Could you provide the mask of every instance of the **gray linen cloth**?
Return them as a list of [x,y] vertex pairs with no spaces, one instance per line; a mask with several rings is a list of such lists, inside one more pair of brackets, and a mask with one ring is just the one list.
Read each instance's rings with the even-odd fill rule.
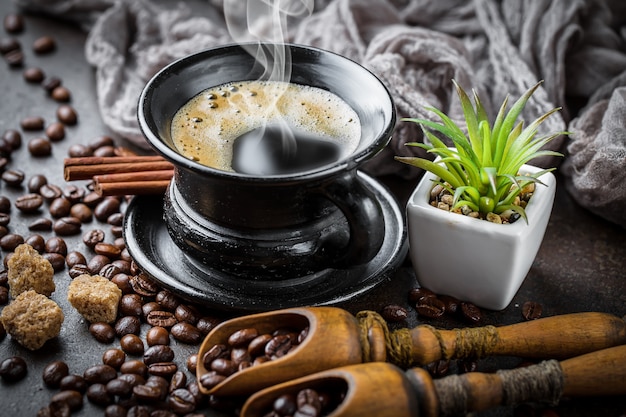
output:
[[[435,118],[424,106],[437,107],[461,123],[462,113],[451,83],[453,77],[466,89],[476,89],[492,117],[507,94],[514,99],[539,80],[546,80],[524,110],[523,117],[530,120],[555,107],[564,107],[561,112],[548,119],[540,133],[570,129],[572,135],[554,140],[548,147],[567,153],[562,166],[567,189],[578,203],[610,221],[626,227],[626,105],[623,88],[626,84],[626,1],[615,0],[316,0],[311,15],[297,20],[284,34],[283,40],[324,48],[354,59],[375,73],[388,87],[395,101],[399,117]],[[145,82],[164,65],[191,52],[234,41],[225,22],[222,0],[212,0],[190,6],[184,2],[137,0],[13,0],[22,8],[75,20],[89,32],[85,52],[88,62],[96,68],[97,94],[103,119],[114,132],[139,145],[147,146],[136,122],[137,98]],[[394,155],[424,155],[422,150],[404,146],[406,142],[423,140],[422,134],[413,123],[398,122],[391,144],[367,165],[366,170],[375,175],[396,175],[405,180],[415,180],[422,172],[393,160]],[[532,162],[541,166],[558,166],[562,159],[545,158]]]

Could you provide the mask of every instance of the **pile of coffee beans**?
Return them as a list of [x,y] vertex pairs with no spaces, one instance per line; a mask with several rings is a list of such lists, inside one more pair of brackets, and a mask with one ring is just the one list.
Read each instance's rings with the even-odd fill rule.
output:
[[408,296],[409,302],[415,307],[419,316],[430,319],[440,318],[445,315],[452,316],[459,316],[465,321],[471,324],[475,324],[481,322],[483,315],[481,309],[472,303],[461,301],[453,297],[445,295],[439,295],[428,289],[423,287],[418,287],[410,290]]
[[346,386],[334,386],[321,389],[304,388],[300,390],[295,394],[284,394],[277,397],[273,402],[272,409],[263,415],[265,417],[285,417],[289,416],[298,417],[315,417],[328,415],[333,412],[344,399],[346,392]]
[[211,389],[231,375],[244,369],[278,359],[288,354],[298,347],[307,337],[309,328],[305,327],[301,329],[280,328],[270,333],[261,333],[255,328],[245,328],[232,333],[228,338],[226,344],[217,344],[211,347],[202,357],[203,365],[208,372],[200,377],[200,384],[207,389]]

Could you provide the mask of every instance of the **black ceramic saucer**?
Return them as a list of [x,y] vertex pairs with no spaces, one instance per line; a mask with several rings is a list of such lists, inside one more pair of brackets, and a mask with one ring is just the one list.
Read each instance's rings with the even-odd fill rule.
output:
[[376,256],[366,264],[340,269],[325,269],[315,274],[278,281],[268,288],[266,283],[258,287],[253,280],[237,278],[193,261],[171,240],[163,219],[163,201],[161,197],[136,196],[131,202],[125,216],[124,235],[129,252],[140,268],[159,283],[181,297],[207,307],[225,311],[254,312],[309,305],[332,305],[344,303],[362,295],[387,280],[406,257],[407,246],[402,214],[394,198],[384,186],[364,173],[358,172],[360,179],[374,194],[380,202],[385,224],[385,236],[381,247]]

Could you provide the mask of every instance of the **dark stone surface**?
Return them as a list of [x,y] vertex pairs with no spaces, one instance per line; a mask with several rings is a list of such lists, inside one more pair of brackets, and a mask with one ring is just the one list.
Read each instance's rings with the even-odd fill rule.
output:
[[[522,321],[521,305],[527,300],[542,303],[544,316],[586,311],[598,311],[623,316],[626,312],[626,234],[623,230],[585,211],[560,187],[557,193],[557,199],[543,244],[527,278],[509,307],[499,312],[484,312],[483,324],[506,325]],[[51,156],[35,158],[28,153],[26,144],[30,138],[41,136],[44,132],[23,132],[23,146],[14,153],[9,167],[23,169],[29,177],[38,173],[46,173],[50,182],[64,187],[62,164],[72,143],[88,143],[97,137],[109,133],[101,121],[95,96],[95,81],[93,71],[85,61],[83,53],[85,34],[75,27],[40,16],[26,16],[24,33],[13,35],[2,32],[0,37],[13,36],[20,41],[25,55],[24,67],[39,66],[50,76],[59,76],[72,93],[72,104],[78,111],[78,124],[66,129],[66,139],[53,143]],[[107,348],[119,346],[119,339],[110,345],[99,344],[88,334],[88,325],[66,301],[66,291],[70,280],[66,269],[54,275],[57,289],[52,298],[60,304],[65,313],[65,321],[60,335],[36,352],[27,351],[8,337],[0,342],[0,361],[15,354],[24,357],[28,363],[27,378],[15,384],[0,383],[0,415],[34,415],[58,391],[45,388],[41,376],[43,368],[51,361],[60,359],[69,363],[70,373],[82,374],[89,366],[100,363],[102,354]],[[42,115],[48,124],[54,120],[58,104],[50,98],[41,86],[24,82],[21,68],[10,68],[3,59],[0,63],[0,131],[18,128],[22,117]],[[364,309],[379,310],[391,303],[405,306],[409,313],[407,322],[394,325],[413,327],[421,322],[444,328],[466,326],[464,322],[452,319],[422,320],[408,303],[407,292],[417,284],[408,260],[399,272],[375,291],[344,307],[354,312]],[[554,409],[560,416],[620,416],[626,413],[626,397],[613,398],[565,399]],[[478,370],[487,371],[513,367],[522,362],[522,358],[491,358],[478,361]],[[35,55],[31,48],[33,41],[43,35],[53,35],[57,42],[57,49],[48,55]],[[10,230],[28,236],[27,225],[37,216],[19,213],[13,206]],[[384,179],[403,206],[413,185],[393,178]],[[197,347],[173,342],[177,362],[183,367],[187,356],[195,352]],[[25,188],[14,190],[0,183],[0,193],[14,200],[27,192]],[[69,249],[90,253],[78,236],[66,238]],[[86,402],[84,408],[73,415],[82,416],[101,414],[103,410]],[[515,409],[503,407],[480,415],[513,416]],[[1,16],[16,10],[11,2],[3,1],[0,5]],[[82,228],[108,227],[94,220]],[[217,415],[215,411],[203,410],[208,415]],[[52,232],[44,232],[45,237],[53,236]],[[118,138],[119,145],[128,145]],[[142,328],[142,337],[148,329]]]

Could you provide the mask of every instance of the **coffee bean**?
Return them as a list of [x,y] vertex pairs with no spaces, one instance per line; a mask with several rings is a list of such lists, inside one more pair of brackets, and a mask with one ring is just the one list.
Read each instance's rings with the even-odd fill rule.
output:
[[445,305],[442,301],[435,297],[427,296],[419,299],[416,304],[416,309],[419,315],[432,319],[440,317],[445,313]]
[[192,354],[187,358],[186,362],[186,366],[189,372],[190,372],[195,375],[196,374],[198,359],[198,354]]
[[130,355],[142,355],[144,352],[144,346],[143,342],[141,338],[135,334],[125,334],[120,341],[120,345],[123,351]]
[[170,377],[169,392],[171,393],[177,389],[184,388],[187,384],[187,379],[186,375],[183,371],[179,370],[178,370]]
[[28,150],[31,155],[35,157],[42,157],[51,155],[52,151],[52,145],[49,139],[42,137],[36,137],[29,140],[28,145]]
[[87,274],[91,273],[87,265],[78,263],[70,267],[69,272],[68,270],[68,275],[73,279],[81,275]]
[[534,320],[540,318],[542,314],[542,304],[532,301],[526,301],[522,306],[522,315],[525,320]]
[[29,224],[28,229],[31,231],[50,231],[52,228],[52,220],[45,218],[40,218],[33,221],[33,222]]
[[22,182],[24,181],[25,175],[23,171],[18,169],[9,169],[11,170],[6,170],[2,173],[1,177],[4,182],[8,185],[13,187],[17,187],[21,186]]
[[89,192],[84,197],[82,202],[88,206],[93,209],[94,208],[100,203],[104,200],[104,197],[95,192]]
[[111,147],[115,145],[114,140],[114,139],[109,136],[104,135],[96,138],[92,141],[90,142],[89,147],[93,150],[95,150],[102,147]]
[[6,213],[0,213],[0,226],[7,227],[10,222],[11,218],[10,214]]
[[106,221],[109,225],[116,226],[122,226],[123,224],[124,216],[123,214],[118,212],[119,213],[114,213],[109,216]]
[[446,313],[449,314],[456,314],[456,313],[459,309],[460,301],[454,297],[445,295],[442,295],[438,297],[444,304],[446,309]]
[[24,238],[20,234],[10,233],[0,238],[0,248],[8,252],[13,252],[16,247],[24,243]]
[[13,38],[3,38],[1,39],[0,40],[0,54],[5,55],[14,51],[21,51],[21,45],[17,39]]
[[132,393],[133,386],[127,380],[119,378],[115,378],[108,382],[106,385],[107,392],[112,395],[123,397],[129,397]]
[[87,388],[87,383],[81,375],[75,375],[71,374],[64,377],[60,380],[59,387],[62,390],[72,390],[77,391],[81,393],[85,392]]
[[62,104],[57,108],[56,115],[58,120],[62,123],[66,125],[75,125],[77,122],[77,117],[78,117],[76,112],[72,106],[66,104]]
[[481,321],[482,317],[482,313],[480,309],[475,305],[471,303],[467,302],[461,302],[460,306],[463,317],[465,320],[471,323],[477,323]]
[[56,47],[56,43],[54,39],[50,36],[42,36],[38,38],[33,42],[33,51],[38,54],[46,54],[52,52]]
[[61,271],[65,269],[65,259],[63,255],[58,253],[44,253],[42,256],[47,260],[49,261],[52,266],[54,271],[57,272]]
[[175,310],[175,315],[176,319],[180,322],[185,322],[194,325],[197,323],[200,317],[200,314],[196,308],[190,305],[186,304],[179,304]]
[[229,376],[233,374],[237,371],[238,367],[234,362],[229,359],[223,358],[217,358],[211,362],[210,369],[216,372],[221,375],[225,376]]
[[[133,292],[132,288],[130,285],[130,278],[127,274],[123,273],[119,273],[112,277],[110,281],[116,284],[123,294],[128,294]],[[144,316],[143,311],[143,306],[142,309],[142,317]]]
[[173,362],[156,362],[158,363],[153,363],[148,366],[148,372],[150,375],[159,376],[163,377],[169,380],[172,376],[178,370],[177,365]]
[[47,179],[45,175],[39,174],[37,174],[32,176],[29,180],[27,184],[28,191],[31,193],[39,193],[40,188],[44,185],[47,184]]
[[62,191],[60,187],[56,185],[52,184],[44,184],[39,190],[40,195],[48,202],[52,202],[53,200],[62,196]]
[[62,236],[69,236],[79,234],[81,230],[81,224],[80,220],[75,217],[68,216],[66,217],[62,217],[56,220],[53,224],[53,229],[56,234]]
[[[159,286],[152,281],[145,273],[141,273],[131,276],[130,283],[134,291],[139,294],[145,297],[152,297],[156,295],[160,290]],[[163,327],[170,327],[174,324],[173,322],[170,326],[162,325]],[[176,320],[173,314],[170,313],[172,318]],[[149,323],[152,325],[160,325],[162,324],[155,324]]]
[[91,248],[93,248],[99,243],[103,242],[105,238],[105,232],[100,229],[93,229],[88,231],[83,235],[82,240],[85,245]]
[[78,203],[71,206],[70,211],[70,215],[79,219],[83,223],[87,223],[92,221],[93,217],[93,213],[91,209],[86,204],[82,203]]
[[28,131],[32,131],[43,130],[45,122],[43,118],[39,116],[30,116],[23,118],[20,122],[21,128]]
[[13,383],[22,380],[26,376],[27,372],[27,364],[25,360],[21,357],[17,356],[13,356],[4,360],[0,363],[0,377],[6,382]]
[[254,328],[246,328],[237,331],[230,335],[228,339],[228,344],[233,347],[237,347],[241,346],[246,345],[252,340],[258,336],[258,331]]
[[102,146],[94,150],[93,155],[99,157],[109,157],[116,156],[116,152],[115,147],[111,146]]
[[142,314],[142,298],[137,294],[124,294],[120,300],[119,305],[119,313],[126,316],[136,316],[140,317]]
[[126,359],[126,355],[124,351],[115,348],[111,348],[106,350],[103,354],[102,359],[103,364],[108,365],[115,369],[119,369]]
[[168,404],[169,408],[177,414],[181,415],[186,414],[193,412],[196,408],[196,402],[194,396],[186,389],[181,388],[173,391],[170,395],[168,399]]
[[198,344],[202,339],[202,335],[200,331],[193,325],[187,322],[180,322],[171,327],[171,332],[172,336],[177,340],[184,343],[189,344]]
[[178,306],[180,304],[180,300],[171,292],[167,290],[161,290],[156,294],[155,301],[162,307],[166,310],[170,311],[174,311]]
[[51,91],[51,96],[55,101],[65,103],[65,102],[69,102],[71,98],[71,95],[70,90],[63,86],[59,86],[55,88]]
[[65,138],[65,128],[63,124],[59,122],[54,122],[49,125],[45,128],[45,133],[49,140],[53,142],[59,141]]
[[164,328],[159,326],[155,326],[150,328],[146,334],[146,342],[148,346],[161,345],[169,345],[170,341],[169,336],[169,332]]
[[13,13],[9,13],[4,16],[3,26],[6,32],[11,33],[19,33],[23,31],[25,26],[23,17],[21,14]]
[[63,197],[67,198],[70,202],[70,203],[74,204],[78,203],[82,200],[85,195],[85,189],[76,185],[71,184],[62,189],[62,193]]
[[171,362],[174,358],[174,351],[169,346],[165,345],[155,345],[148,348],[145,352],[143,358],[144,363],[148,366],[153,363],[164,362]]
[[110,324],[102,322],[97,322],[90,324],[89,329],[90,334],[99,342],[107,344],[112,343],[115,339],[115,330]]
[[113,400],[113,396],[107,392],[105,384],[99,383],[94,383],[88,387],[86,394],[87,399],[92,403],[101,406],[105,406],[110,405]]
[[406,320],[408,316],[408,313],[406,309],[400,306],[396,305],[387,305],[381,310],[381,315],[386,321],[391,322],[401,322]]
[[[0,287],[0,305],[4,305],[8,304],[9,300],[9,292],[7,287],[1,286]],[[3,335],[0,339],[0,340],[4,337]]]
[[302,408],[306,405],[312,406],[318,413],[321,412],[322,406],[320,399],[320,395],[314,389],[306,388],[301,390],[297,393],[296,402],[298,408]]
[[15,68],[21,67],[23,64],[24,59],[24,55],[22,51],[19,49],[15,49],[5,53],[4,57],[9,66]]
[[0,196],[0,213],[10,213],[11,209],[11,201],[8,197],[4,196]]
[[2,136],[2,138],[9,146],[12,151],[19,149],[22,144],[22,135],[17,130],[13,129],[7,129]]
[[291,338],[287,335],[279,335],[274,337],[265,345],[265,354],[272,359],[280,358],[288,353],[292,347],[292,343]]
[[17,209],[24,213],[33,213],[39,210],[39,208],[43,205],[44,201],[41,195],[34,193],[30,193],[18,197],[15,201],[15,205]]
[[45,248],[46,252],[61,254],[64,258],[67,254],[67,244],[62,238],[58,237],[52,237],[47,240],[45,244]]
[[133,388],[133,395],[137,397],[140,400],[150,402],[155,402],[161,399],[162,393],[159,387],[146,385],[138,385]]
[[103,363],[98,365],[94,365],[88,368],[84,372],[83,377],[88,384],[94,384],[98,383],[105,384],[109,381],[113,379],[117,376],[117,371],[112,367]]
[[32,68],[28,68],[23,71],[23,77],[27,82],[34,83],[41,83],[45,77],[45,73],[44,72],[41,68],[35,67],[30,67]]
[[254,357],[265,354],[265,347],[270,340],[272,339],[272,335],[268,334],[262,334],[253,339],[249,344],[247,348],[249,354]]
[[50,76],[46,78],[41,82],[41,86],[49,93],[50,93],[55,89],[59,87],[62,83],[61,79],[55,76]]
[[280,415],[292,415],[296,412],[298,407],[297,405],[295,396],[290,394],[283,394],[276,398],[273,403],[273,407],[274,411]]
[[207,372],[200,377],[199,381],[201,385],[205,388],[209,390],[216,386],[220,383],[224,381],[226,377],[215,372]]
[[200,332],[204,335],[206,335],[221,322],[221,320],[217,318],[213,317],[201,317],[196,324],[196,326]]
[[139,375],[143,377],[147,376],[147,365],[143,361],[134,359],[132,360],[128,360],[121,365],[120,370],[121,374],[134,374]]
[[141,323],[139,318],[135,316],[123,316],[117,320],[114,327],[117,336],[121,337],[125,335],[130,334],[138,335],[140,332]]
[[68,364],[60,360],[57,360],[50,363],[44,367],[42,375],[43,381],[46,386],[50,388],[58,388],[60,384],[61,379],[69,374],[69,369]]
[[73,390],[63,390],[52,396],[50,402],[53,403],[62,402],[68,405],[70,411],[76,411],[80,410],[83,406],[83,396],[81,392]]
[[88,269],[91,274],[97,274],[103,267],[109,263],[110,263],[110,261],[106,256],[95,254],[89,261],[87,265]]
[[36,234],[30,236],[26,238],[24,243],[25,243],[29,245],[39,253],[43,253],[45,250],[45,240],[43,236]]
[[102,255],[107,257],[110,259],[114,259],[119,257],[121,252],[119,248],[114,245],[109,243],[100,242],[95,245],[93,249],[98,255]]
[[71,144],[68,150],[68,156],[71,157],[80,157],[91,156],[93,153],[91,149],[87,146],[82,144]]
[[409,291],[408,297],[410,302],[414,304],[418,302],[421,299],[425,297],[436,297],[436,294],[432,291],[422,287],[417,287],[419,288],[414,288]]
[[222,358],[228,358],[230,355],[228,348],[224,345],[218,344],[211,347],[204,355],[202,359],[203,360],[203,364],[205,368],[210,369],[212,362],[217,359]]
[[65,256],[66,265],[70,268],[77,264],[86,264],[86,260],[85,256],[81,253],[77,251],[72,251],[67,253],[66,258]]
[[97,204],[94,210],[94,215],[98,221],[105,222],[108,217],[114,213],[119,212],[120,206],[120,202],[117,198],[111,197],[105,197],[101,202]]

